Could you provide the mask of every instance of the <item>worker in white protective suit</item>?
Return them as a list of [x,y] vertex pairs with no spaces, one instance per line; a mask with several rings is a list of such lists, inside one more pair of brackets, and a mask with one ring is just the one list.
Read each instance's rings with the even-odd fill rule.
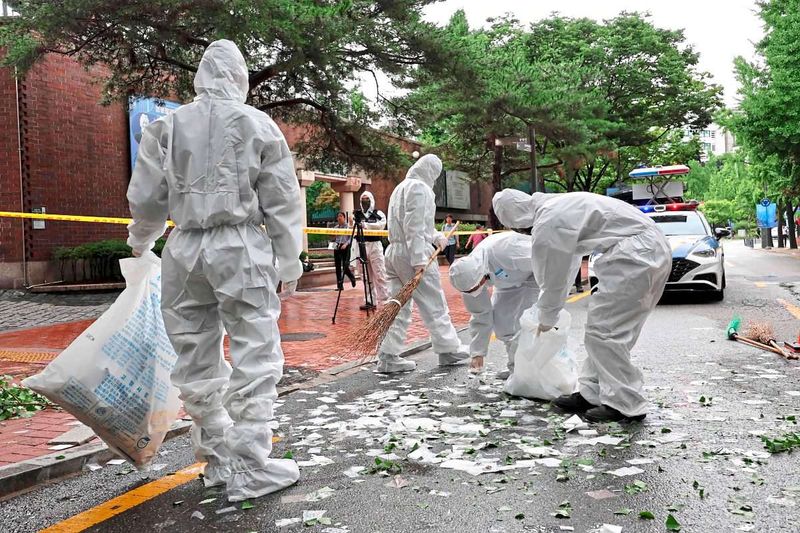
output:
[[[389,203],[388,227],[390,243],[385,254],[390,293],[395,294],[418,272],[425,270],[419,287],[414,291],[412,300],[418,307],[421,317],[431,336],[432,348],[438,354],[439,365],[451,365],[463,363],[469,358],[468,348],[461,344],[450,318],[448,306],[441,285],[438,265],[435,261],[426,268],[429,259],[436,247],[443,249],[447,244],[447,238],[435,229],[435,196],[432,188],[442,171],[442,161],[435,155],[429,154],[422,157],[409,169],[405,178],[393,191]],[[416,368],[415,362],[401,358],[406,336],[412,313],[412,301],[400,311],[379,348],[377,371],[387,373],[410,371]]]
[[[524,310],[533,306],[537,299],[539,290],[534,277],[531,256],[531,237],[515,232],[494,233],[479,243],[471,254],[455,261],[448,272],[452,286],[462,292],[466,309],[471,313],[469,327],[470,339],[470,372],[479,373],[483,368],[492,333],[505,345],[507,356],[507,369],[497,374],[501,378],[506,379],[513,370],[520,329],[519,320]],[[490,297],[488,289],[489,285],[494,288]]]
[[[382,303],[390,298],[386,270],[383,244],[380,236],[364,236],[365,257],[370,281],[376,303]],[[383,230],[386,226],[386,217],[384,213],[377,209],[373,194],[369,191],[364,191],[360,197],[360,204],[364,215],[363,228],[367,230]]]
[[[133,217],[128,242],[137,256],[148,251],[164,232],[168,213],[175,223],[162,255],[162,309],[167,332],[179,358],[171,377],[193,422],[192,440],[198,460],[207,461],[204,474],[205,486],[226,484],[229,501],[240,501],[270,493],[296,483],[300,473],[293,460],[269,458],[272,447],[272,433],[269,426],[283,368],[278,322],[281,306],[275,289],[279,280],[284,284],[283,297],[292,294],[303,271],[299,258],[302,247],[302,204],[292,157],[282,132],[266,114],[244,103],[249,89],[248,73],[243,56],[234,43],[224,40],[212,43],[204,53],[193,82],[197,95],[193,102],[150,124],[144,132],[127,195]],[[223,359],[223,326],[229,337],[232,367]]]
[[596,251],[604,253],[595,263],[595,272],[599,280],[598,289],[589,301],[585,340],[588,356],[581,373],[578,392],[555,400],[555,405],[567,411],[582,413],[591,421],[642,420],[647,413],[648,403],[642,394],[643,378],[641,371],[631,363],[630,353],[648,316],[660,298],[671,269],[671,250],[664,236],[653,221],[635,207],[613,198],[582,192],[559,194],[534,193],[533,197],[519,191],[506,189],[496,194],[493,199],[494,210],[501,223],[510,228],[531,228],[533,272],[541,290],[538,301],[539,334],[545,334],[555,323],[575,274],[570,267],[576,256],[584,256]]

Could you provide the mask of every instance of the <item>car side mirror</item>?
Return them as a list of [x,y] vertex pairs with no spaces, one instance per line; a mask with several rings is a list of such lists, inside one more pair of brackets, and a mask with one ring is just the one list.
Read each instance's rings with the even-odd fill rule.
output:
[[715,231],[714,229],[716,239],[719,240],[725,237],[729,237],[731,235],[731,231],[727,228],[715,228]]

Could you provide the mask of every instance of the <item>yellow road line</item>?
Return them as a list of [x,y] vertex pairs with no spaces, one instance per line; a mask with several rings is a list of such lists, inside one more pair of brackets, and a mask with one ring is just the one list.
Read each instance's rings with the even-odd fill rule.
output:
[[788,312],[792,314],[796,319],[800,320],[800,307],[797,306],[785,300],[781,299],[777,299],[778,302],[786,308]]
[[39,533],[69,533],[83,531],[131,509],[132,508],[165,493],[174,488],[196,479],[203,470],[204,463],[196,463],[171,475],[146,484],[81,513],[43,530]]
[[762,282],[754,282],[754,285],[758,288],[764,288],[766,287],[766,283]]
[[565,301],[568,303],[573,303],[578,301],[591,295],[591,291],[584,291],[582,292],[574,295],[570,297]]
[[[205,463],[196,463],[173,474],[138,487],[130,491],[40,531],[39,533],[73,533],[83,531],[129,510],[177,487],[198,478],[198,476],[203,470]],[[282,438],[278,436],[272,436],[272,442],[277,444]]]

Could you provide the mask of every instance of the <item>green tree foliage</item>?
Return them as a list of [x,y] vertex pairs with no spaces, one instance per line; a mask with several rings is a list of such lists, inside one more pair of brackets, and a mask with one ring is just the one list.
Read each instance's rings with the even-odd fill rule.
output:
[[457,12],[443,32],[447,48],[458,51],[456,75],[448,77],[418,69],[411,93],[396,103],[397,109],[413,116],[411,131],[444,148],[451,161],[476,178],[510,178],[531,171],[529,154],[511,149],[498,150],[493,144],[497,137],[527,137],[530,126],[536,129],[538,166],[545,174],[550,187],[559,190],[596,190],[604,184],[627,175],[628,170],[643,163],[663,164],[698,153],[696,142],[684,143],[680,132],[687,125],[698,129],[708,124],[719,102],[719,88],[708,83],[708,74],[696,71],[698,56],[684,41],[683,32],[658,29],[644,15],[624,13],[606,22],[555,16],[525,27],[512,17],[497,19],[486,29],[470,29],[463,13]]
[[380,121],[380,108],[368,105],[352,88],[360,83],[364,73],[381,71],[394,80],[404,79],[412,69],[424,64],[434,72],[442,61],[436,28],[421,19],[421,9],[436,0],[170,0],[11,0],[7,3],[21,15],[6,21],[0,31],[0,48],[6,48],[5,64],[27,69],[47,52],[72,56],[86,65],[104,65],[111,70],[105,85],[106,99],[125,98],[132,94],[191,100],[193,75],[204,49],[213,39],[228,38],[241,48],[251,70],[249,102],[282,120],[311,126],[308,130],[311,140],[300,147],[309,164],[337,160],[367,168],[384,168],[404,161],[399,149],[372,127]]
[[313,205],[315,211],[322,211],[328,209],[338,209],[340,205],[340,199],[338,193],[333,190],[329,184],[322,182],[325,184],[321,187]]
[[800,195],[800,95],[800,8],[795,0],[765,0],[758,3],[765,30],[765,37],[755,46],[760,58],[755,62],[749,62],[740,57],[736,59],[735,66],[740,85],[740,104],[738,109],[728,114],[726,121],[750,156],[750,162],[757,167],[759,181],[764,187],[764,192],[782,207],[786,206],[790,227],[790,244],[794,249],[797,245],[791,220]]

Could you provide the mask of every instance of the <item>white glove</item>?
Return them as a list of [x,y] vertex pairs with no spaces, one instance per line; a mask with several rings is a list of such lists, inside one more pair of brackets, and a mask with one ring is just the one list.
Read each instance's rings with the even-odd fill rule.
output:
[[297,287],[298,283],[297,279],[292,281],[282,283],[282,290],[278,295],[280,300],[283,301],[289,298],[295,294]]
[[447,246],[448,246],[449,240],[445,235],[441,233],[437,233],[434,239],[434,243],[438,248],[443,249]]

